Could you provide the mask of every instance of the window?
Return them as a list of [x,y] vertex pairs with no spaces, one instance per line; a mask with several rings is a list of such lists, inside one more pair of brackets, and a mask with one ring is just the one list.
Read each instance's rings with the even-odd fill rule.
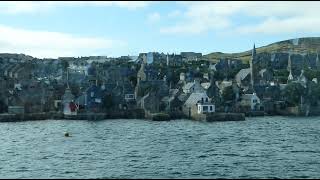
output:
[[208,102],[208,98],[206,98],[206,102]]
[[203,106],[203,112],[208,112],[208,106]]
[[213,106],[210,106],[210,111],[213,111]]

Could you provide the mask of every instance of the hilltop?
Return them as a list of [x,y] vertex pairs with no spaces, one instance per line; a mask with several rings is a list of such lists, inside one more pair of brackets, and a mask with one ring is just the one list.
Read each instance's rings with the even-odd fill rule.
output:
[[[320,37],[306,37],[304,38],[299,38],[286,40],[277,42],[264,46],[258,48],[256,47],[257,54],[258,53],[286,53],[289,51],[299,54],[312,53],[316,53],[319,49],[320,51]],[[251,49],[249,50],[244,52],[236,53],[228,53],[216,52],[205,55],[203,56],[210,61],[216,62],[220,59],[228,58],[235,59],[239,59],[246,62],[250,60],[251,56]]]

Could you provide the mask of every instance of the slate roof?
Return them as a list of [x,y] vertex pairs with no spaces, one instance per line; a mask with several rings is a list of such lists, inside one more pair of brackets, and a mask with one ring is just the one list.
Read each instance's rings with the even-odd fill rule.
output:
[[252,97],[256,97],[260,98],[256,95],[252,94],[245,94],[241,96],[241,99],[244,100],[251,100]]
[[247,77],[250,73],[250,68],[246,68],[248,69],[241,69],[236,75],[236,79],[237,81],[241,81]]
[[190,106],[194,105],[203,98],[204,98],[204,99],[209,97],[205,94],[207,93],[192,93],[189,97],[185,103],[186,106]]
[[191,87],[195,85],[195,83],[194,82],[191,82],[187,83],[187,84],[183,86],[183,89],[189,90],[187,89],[193,88]]

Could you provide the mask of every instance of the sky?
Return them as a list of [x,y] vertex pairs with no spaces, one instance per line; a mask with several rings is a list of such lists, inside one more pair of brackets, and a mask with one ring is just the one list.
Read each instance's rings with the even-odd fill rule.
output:
[[246,1],[205,1],[201,2],[165,1],[114,1],[61,1],[23,1],[19,2],[9,1],[0,1],[0,53],[22,53],[40,58],[55,58],[65,56],[103,56],[116,57],[124,55],[137,55],[143,52],[153,52],[176,53],[191,51],[206,54],[213,52],[221,52],[230,53],[246,51],[252,48],[254,43],[258,47],[264,46],[274,42],[295,38],[320,36],[320,2],[312,1],[308,2],[304,1],[297,2],[293,1],[262,2]]

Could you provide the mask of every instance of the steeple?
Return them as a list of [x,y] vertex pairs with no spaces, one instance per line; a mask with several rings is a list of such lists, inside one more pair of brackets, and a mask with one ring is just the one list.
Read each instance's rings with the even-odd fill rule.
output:
[[67,89],[70,89],[69,84],[69,68],[67,68]]
[[319,69],[320,69],[320,64],[318,55],[318,51],[317,53],[316,62],[316,68]]
[[254,59],[256,55],[256,53],[255,42],[253,47],[252,54],[252,59]]
[[252,90],[254,90],[253,85],[254,87],[254,72],[253,63],[255,59],[256,53],[255,44],[254,44],[252,52],[252,56],[250,61],[250,65],[251,79],[251,86]]
[[292,69],[291,56],[291,52],[289,52],[288,55],[288,63],[287,70],[289,71],[288,82],[292,81],[293,80]]

